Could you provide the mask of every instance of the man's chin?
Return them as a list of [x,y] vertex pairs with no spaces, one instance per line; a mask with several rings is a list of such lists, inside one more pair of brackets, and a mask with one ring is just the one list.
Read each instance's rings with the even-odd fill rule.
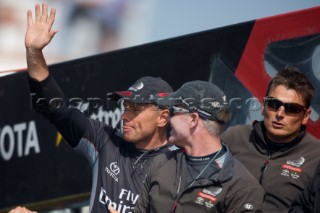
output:
[[289,135],[288,133],[280,131],[278,131],[273,134],[269,134],[268,138],[272,141],[276,143],[287,143],[292,141],[296,136],[297,135]]
[[123,139],[127,142],[132,143],[134,141],[132,137],[128,134],[123,134]]

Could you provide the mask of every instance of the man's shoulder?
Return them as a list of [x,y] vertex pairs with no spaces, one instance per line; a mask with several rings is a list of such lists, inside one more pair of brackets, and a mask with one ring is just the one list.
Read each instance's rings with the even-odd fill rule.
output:
[[300,142],[297,146],[297,149],[302,150],[300,151],[305,150],[303,151],[310,154],[314,153],[317,156],[320,151],[320,140],[315,137],[309,133],[307,131],[305,135],[301,140]]
[[320,139],[317,138],[307,131],[303,139],[304,140],[308,142],[314,144],[312,143],[316,144],[320,144]]
[[237,125],[228,127],[221,135],[221,140],[228,145],[229,145],[236,142],[239,143],[239,141],[243,140],[244,138],[247,142],[253,130],[253,129],[252,125],[242,124],[244,125]]
[[253,126],[250,124],[238,124],[240,125],[236,125],[228,127],[227,130],[234,132],[235,131],[251,130],[253,129]]
[[259,185],[258,181],[257,180],[247,168],[235,157],[231,155],[233,159],[233,171],[234,175],[238,180],[238,178],[242,180],[249,181],[250,183]]
[[170,163],[171,164],[173,160],[175,162],[177,158],[177,154],[178,156],[180,152],[181,154],[181,150],[179,149],[175,149],[173,150],[161,153],[154,157],[153,161],[152,159],[152,164],[150,168],[150,170],[155,171],[157,171],[161,168],[166,164]]
[[177,156],[177,154],[181,152],[181,149],[177,148],[179,147],[173,146],[168,146],[163,152],[158,154],[154,159],[154,160],[156,163],[165,162],[171,159],[176,156]]
[[262,188],[258,181],[248,169],[235,157],[229,152],[227,152],[226,155],[226,161],[224,164],[225,167],[224,170],[225,175],[228,176],[227,174],[229,174],[231,178],[229,180],[231,185],[236,184],[236,189],[238,190],[242,190],[247,188],[249,190],[258,189],[261,191],[255,193],[264,193]]

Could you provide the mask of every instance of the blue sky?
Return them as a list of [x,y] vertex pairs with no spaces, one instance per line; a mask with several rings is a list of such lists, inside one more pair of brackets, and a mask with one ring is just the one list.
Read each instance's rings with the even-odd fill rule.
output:
[[320,0],[250,0],[198,0],[185,0],[181,1],[173,0],[157,0],[154,11],[153,27],[150,39],[153,40],[159,40],[163,39],[205,30],[212,29],[219,27],[242,22],[289,12],[313,7],[320,6]]

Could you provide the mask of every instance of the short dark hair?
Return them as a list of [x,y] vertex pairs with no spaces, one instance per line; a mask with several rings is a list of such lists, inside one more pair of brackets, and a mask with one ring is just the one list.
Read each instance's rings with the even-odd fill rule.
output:
[[312,100],[314,96],[314,88],[312,84],[308,79],[305,74],[304,74],[298,70],[300,69],[293,67],[287,66],[280,70],[280,72],[274,77],[273,77],[269,83],[268,88],[266,93],[267,97],[270,91],[278,86],[282,85],[289,89],[295,90],[303,99],[308,108],[311,104]]

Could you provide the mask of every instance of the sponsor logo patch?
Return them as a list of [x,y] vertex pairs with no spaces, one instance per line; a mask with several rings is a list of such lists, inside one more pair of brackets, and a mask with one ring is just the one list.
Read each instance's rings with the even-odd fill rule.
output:
[[243,209],[249,210],[253,210],[254,208],[253,204],[249,203],[245,203],[243,207],[245,208]]
[[289,165],[283,164],[282,167],[283,169],[287,169],[291,171],[298,172],[302,172],[302,169],[300,168],[294,167]]
[[205,200],[201,197],[197,197],[196,201],[195,202],[201,205],[203,205],[204,201]]
[[299,179],[300,175],[301,171],[302,173],[302,169],[301,167],[304,163],[305,162],[305,158],[303,157],[299,157],[298,159],[292,160],[287,160],[286,163],[281,166],[282,170],[283,169],[280,174],[283,176],[290,177],[293,179]]
[[210,201],[206,202],[205,201],[205,205],[207,208],[211,208],[215,205]]
[[117,175],[118,177],[119,172],[120,174],[120,169],[117,164],[117,162],[112,162],[114,163],[111,163],[109,168],[107,167],[105,167],[105,172],[110,175],[110,177],[114,179],[117,183],[119,181]]
[[198,192],[198,196],[203,198],[211,200],[213,202],[214,202],[218,199],[217,198],[211,195],[200,192]]
[[291,165],[296,167],[300,167],[305,161],[305,158],[303,157],[301,157],[295,160],[290,161],[289,159],[286,163],[286,164]]
[[127,90],[132,91],[136,91],[141,90],[144,86],[145,85],[141,82],[138,83],[133,85]]
[[208,194],[214,196],[216,196],[222,192],[222,188],[220,187],[213,187],[215,188],[208,190],[210,189],[203,189],[203,193]]

